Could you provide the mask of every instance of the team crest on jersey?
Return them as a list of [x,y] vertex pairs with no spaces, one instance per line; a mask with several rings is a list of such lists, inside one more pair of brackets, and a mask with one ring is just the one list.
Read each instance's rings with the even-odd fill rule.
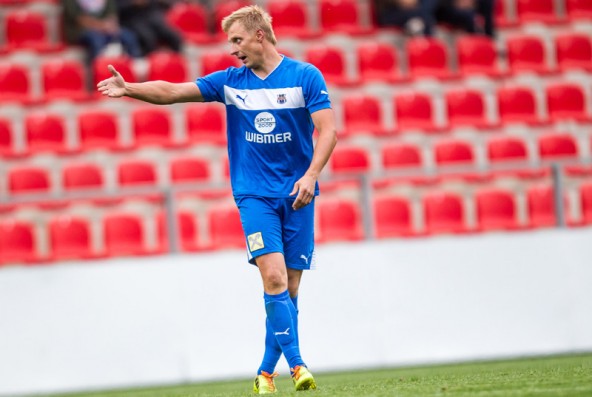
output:
[[277,97],[277,103],[280,104],[285,104],[287,101],[286,94],[278,94]]

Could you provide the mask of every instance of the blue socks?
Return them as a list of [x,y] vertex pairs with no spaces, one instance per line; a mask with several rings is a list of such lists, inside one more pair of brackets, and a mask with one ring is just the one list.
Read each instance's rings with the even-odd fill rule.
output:
[[283,353],[291,369],[298,365],[305,365],[300,355],[298,332],[297,305],[298,297],[290,298],[287,290],[282,293],[275,295],[271,295],[264,293],[265,306],[267,315],[266,324],[265,353],[260,367],[257,373],[259,374],[263,371],[273,373],[276,365],[283,351]]

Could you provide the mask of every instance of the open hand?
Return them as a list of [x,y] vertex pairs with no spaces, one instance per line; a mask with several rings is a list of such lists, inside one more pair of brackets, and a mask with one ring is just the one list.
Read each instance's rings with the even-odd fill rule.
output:
[[110,78],[103,80],[97,84],[97,88],[99,92],[106,96],[110,97],[117,98],[124,96],[126,91],[125,85],[125,81],[121,75],[112,65],[108,65],[108,69],[112,75]]

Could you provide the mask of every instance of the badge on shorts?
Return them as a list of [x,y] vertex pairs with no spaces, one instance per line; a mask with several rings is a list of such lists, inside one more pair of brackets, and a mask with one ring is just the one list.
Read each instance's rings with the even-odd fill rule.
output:
[[249,249],[251,252],[264,248],[264,244],[261,232],[257,232],[247,236],[249,247]]

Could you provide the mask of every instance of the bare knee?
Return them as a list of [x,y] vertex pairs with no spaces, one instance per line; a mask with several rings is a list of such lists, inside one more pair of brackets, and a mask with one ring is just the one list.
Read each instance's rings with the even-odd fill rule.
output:
[[278,253],[273,253],[271,254],[267,254],[257,258],[256,261],[258,267],[260,271],[263,283],[264,291],[269,294],[278,294],[288,289],[288,276],[284,260],[282,255]]

